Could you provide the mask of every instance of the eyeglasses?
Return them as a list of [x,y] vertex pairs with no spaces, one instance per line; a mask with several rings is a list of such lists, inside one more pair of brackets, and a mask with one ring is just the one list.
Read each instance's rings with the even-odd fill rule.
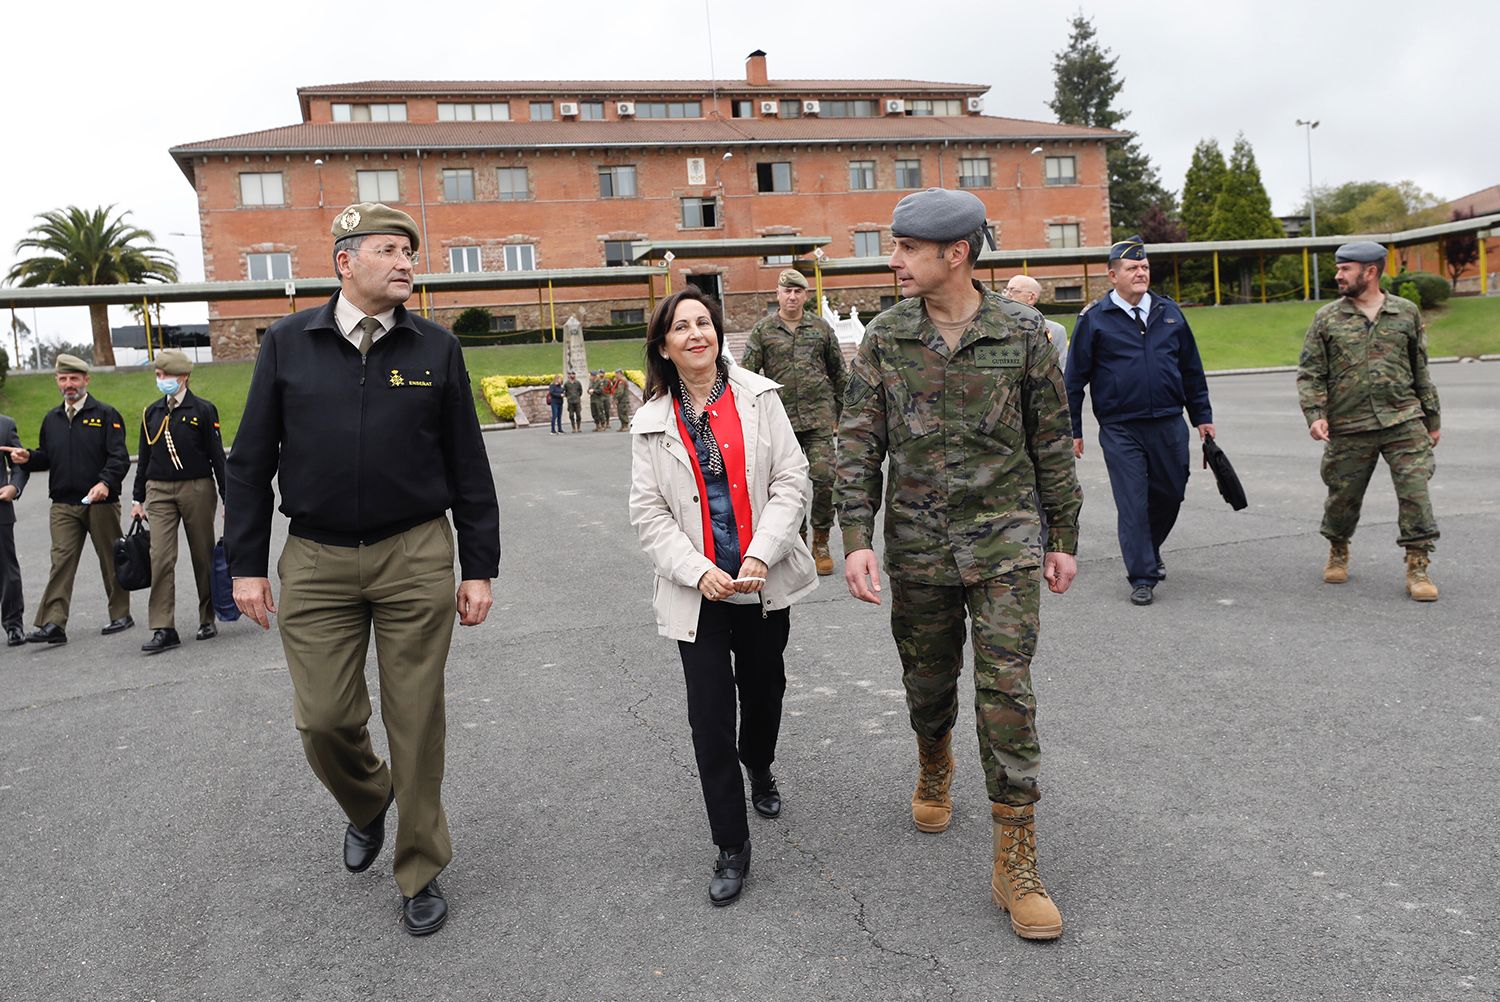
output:
[[414,266],[419,260],[421,256],[415,251],[393,245],[386,245],[380,247],[370,248],[373,254],[383,260],[392,261],[398,257],[402,257]]

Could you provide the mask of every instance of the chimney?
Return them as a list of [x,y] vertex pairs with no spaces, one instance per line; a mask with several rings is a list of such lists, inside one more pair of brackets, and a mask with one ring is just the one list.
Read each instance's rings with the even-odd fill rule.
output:
[[766,62],[766,52],[758,49],[749,54],[746,61],[746,82],[751,85],[766,85],[768,81]]

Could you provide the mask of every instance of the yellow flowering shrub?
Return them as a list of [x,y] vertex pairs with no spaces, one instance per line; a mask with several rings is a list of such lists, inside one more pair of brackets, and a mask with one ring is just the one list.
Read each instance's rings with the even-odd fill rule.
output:
[[509,391],[510,380],[506,376],[492,375],[480,379],[481,392],[497,419],[504,421],[514,421],[517,413],[517,402]]

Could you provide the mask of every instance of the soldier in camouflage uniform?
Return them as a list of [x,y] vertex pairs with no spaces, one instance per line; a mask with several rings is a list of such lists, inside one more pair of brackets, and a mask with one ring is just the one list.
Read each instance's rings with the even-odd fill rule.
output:
[[600,369],[591,373],[589,389],[591,412],[595,425],[595,432],[606,430],[609,421],[608,386],[604,370]]
[[1327,442],[1320,468],[1329,491],[1320,533],[1330,541],[1330,553],[1323,577],[1326,583],[1344,583],[1348,580],[1349,542],[1357,525],[1365,491],[1381,455],[1388,464],[1398,500],[1398,544],[1406,549],[1406,589],[1415,601],[1436,601],[1439,592],[1428,573],[1431,550],[1439,534],[1427,486],[1435,468],[1433,452],[1440,438],[1440,410],[1437,392],[1428,372],[1425,330],[1417,305],[1381,291],[1379,283],[1387,252],[1378,242],[1362,241],[1342,245],[1336,253],[1336,280],[1342,297],[1318,311],[1307,333],[1298,368],[1299,401],[1313,439]]
[[833,521],[832,490],[836,434],[846,376],[844,357],[832,327],[819,316],[803,312],[809,288],[805,276],[793,269],[785,269],[778,278],[778,311],[762,319],[750,331],[740,365],[782,384],[781,396],[801,448],[808,459],[813,489],[811,520],[813,531],[812,551],[819,575],[832,575],[834,565],[827,545]]
[[567,412],[572,432],[581,432],[581,403],[583,388],[581,383],[574,372],[569,371],[563,389]]
[[[839,431],[836,500],[846,553],[846,582],[855,598],[880,604],[880,574],[871,543],[882,494],[882,462],[889,460],[885,524],[886,568],[892,584],[891,626],[901,660],[911,724],[918,739],[919,777],[912,801],[913,821],[921,831],[942,832],[951,821],[951,730],[956,720],[966,610],[973,636],[977,727],[994,827],[993,900],[1011,914],[1012,929],[1025,938],[1050,939],[1061,934],[1062,919],[1037,874],[1034,823],[1040,760],[1030,668],[1039,632],[1040,577],[1058,594],[1066,591],[1076,573],[1077,521],[1081,503],[1059,361],[1036,310],[984,290],[971,276],[985,234],[985,205],[969,192],[932,189],[902,198],[892,217],[896,249],[889,262],[907,299],[871,321],[851,368]],[[1036,495],[1050,520],[1044,561],[1040,540]]]
[[632,403],[630,389],[631,384],[625,375],[623,369],[617,369],[612,381],[615,408],[621,424],[618,430],[622,432],[629,432]]

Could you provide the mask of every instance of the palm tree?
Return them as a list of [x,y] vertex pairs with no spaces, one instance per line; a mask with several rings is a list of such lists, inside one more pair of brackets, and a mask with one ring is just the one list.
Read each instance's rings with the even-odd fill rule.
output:
[[[38,214],[38,222],[14,248],[17,254],[27,250],[41,251],[43,255],[16,262],[7,274],[6,281],[23,287],[108,285],[147,282],[175,282],[179,276],[171,253],[154,245],[154,234],[127,223],[128,210],[111,219],[114,205],[87,210],[74,206]],[[106,305],[93,303],[89,307],[94,346],[94,361],[102,365],[114,365]]]

